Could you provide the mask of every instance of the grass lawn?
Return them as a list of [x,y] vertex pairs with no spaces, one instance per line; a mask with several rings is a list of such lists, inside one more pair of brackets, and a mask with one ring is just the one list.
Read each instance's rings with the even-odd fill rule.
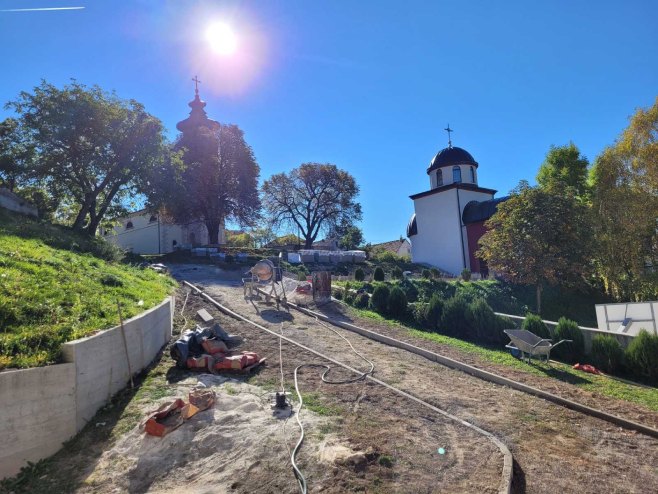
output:
[[569,365],[558,362],[551,361],[550,366],[534,362],[530,365],[512,356],[507,350],[485,347],[461,340],[436,333],[432,333],[418,330],[395,321],[386,319],[375,312],[349,307],[349,310],[360,316],[377,320],[404,330],[413,336],[457,348],[465,352],[477,355],[484,361],[516,368],[527,373],[542,376],[548,376],[574,385],[585,390],[603,395],[636,403],[658,412],[658,388],[628,383],[612,377],[588,374],[575,370]]
[[118,252],[103,241],[76,234],[69,229],[44,223],[23,216],[11,215],[0,208],[0,370],[9,367],[25,368],[59,362],[62,343],[114,326],[119,323],[117,301],[121,304],[124,320],[160,303],[174,288],[175,282],[169,277],[115,261]]

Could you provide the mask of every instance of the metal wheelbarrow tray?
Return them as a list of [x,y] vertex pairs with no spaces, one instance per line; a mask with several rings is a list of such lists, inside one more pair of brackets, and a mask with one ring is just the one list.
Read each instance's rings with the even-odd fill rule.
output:
[[526,330],[503,330],[509,337],[511,341],[506,347],[511,350],[517,350],[521,352],[521,359],[527,358],[528,364],[531,357],[537,357],[541,360],[544,356],[547,363],[550,358],[550,353],[552,349],[565,342],[572,342],[572,340],[562,340],[554,344],[551,339],[543,339],[531,332]]

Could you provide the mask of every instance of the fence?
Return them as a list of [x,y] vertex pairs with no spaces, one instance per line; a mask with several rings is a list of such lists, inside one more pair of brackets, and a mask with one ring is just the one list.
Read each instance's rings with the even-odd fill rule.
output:
[[44,367],[0,372],[0,436],[4,445],[0,451],[0,478],[15,475],[28,461],[35,462],[51,455],[59,450],[63,442],[71,438],[85,426],[98,410],[118,391],[126,386],[131,376],[137,373],[150,364],[160,350],[171,338],[174,302],[172,297],[142,314],[124,322],[125,334],[128,352],[124,344],[120,326],[62,345],[65,363]]

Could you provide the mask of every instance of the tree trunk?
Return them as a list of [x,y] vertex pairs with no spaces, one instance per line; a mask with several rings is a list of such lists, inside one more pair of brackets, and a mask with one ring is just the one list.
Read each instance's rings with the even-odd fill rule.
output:
[[220,222],[216,220],[206,220],[205,223],[207,228],[209,240],[209,244],[219,244],[219,230]]
[[305,238],[305,244],[304,248],[307,249],[311,249],[312,247],[313,242],[310,236]]
[[542,289],[541,282],[538,282],[536,286],[536,300],[537,314],[541,316],[541,295]]

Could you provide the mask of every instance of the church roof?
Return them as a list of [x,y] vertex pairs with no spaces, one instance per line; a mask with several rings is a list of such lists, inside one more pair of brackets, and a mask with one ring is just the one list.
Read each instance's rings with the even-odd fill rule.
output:
[[410,237],[416,235],[418,231],[417,229],[417,225],[416,214],[414,213],[409,222],[407,226],[407,237]]
[[428,169],[427,170],[427,174],[441,167],[462,164],[468,164],[477,167],[478,163],[474,159],[470,153],[459,147],[448,146],[450,147],[445,148],[438,152],[432,160]]
[[498,204],[507,200],[509,196],[483,201],[470,201],[465,207],[462,216],[462,220],[464,224],[468,224],[485,221],[495,214]]
[[183,133],[201,127],[205,127],[212,130],[217,130],[220,126],[219,122],[209,119],[204,109],[207,104],[199,98],[198,88],[195,92],[195,99],[188,104],[191,108],[190,116],[186,119],[177,123],[176,128]]

